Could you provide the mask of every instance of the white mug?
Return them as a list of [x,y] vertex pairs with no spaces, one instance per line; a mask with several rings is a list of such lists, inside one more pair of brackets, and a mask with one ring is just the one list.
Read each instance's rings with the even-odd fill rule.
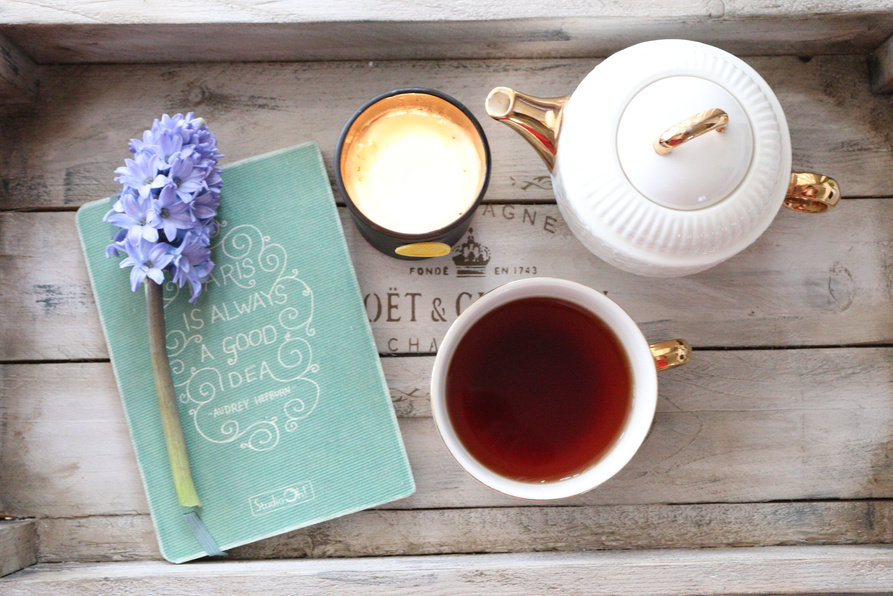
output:
[[[439,432],[448,449],[460,465],[475,478],[487,486],[507,495],[530,500],[551,500],[569,497],[589,491],[611,478],[629,462],[643,442],[653,421],[657,399],[657,371],[673,368],[690,361],[691,348],[688,343],[679,339],[649,345],[635,322],[614,302],[600,292],[579,283],[555,278],[528,278],[503,285],[486,294],[470,305],[449,328],[438,351],[432,374],[431,393],[433,416]],[[458,345],[468,330],[485,315],[498,307],[517,300],[531,297],[544,297],[562,300],[578,305],[605,323],[614,334],[625,351],[630,367],[632,382],[631,409],[614,444],[585,470],[574,477],[554,482],[524,482],[505,477],[488,468],[475,459],[461,442],[450,420],[447,407],[446,384],[449,367]]]

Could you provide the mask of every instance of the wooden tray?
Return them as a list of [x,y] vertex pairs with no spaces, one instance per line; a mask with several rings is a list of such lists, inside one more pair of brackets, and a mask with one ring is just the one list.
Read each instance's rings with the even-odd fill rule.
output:
[[[0,573],[39,563],[0,582],[1,593],[94,593],[98,590],[161,594],[190,589],[230,594],[233,585],[274,594],[317,590],[398,593],[561,591],[598,593],[760,593],[883,592],[893,587],[893,445],[893,281],[893,97],[872,94],[867,55],[875,50],[875,87],[885,87],[893,11],[885,2],[850,4],[815,0],[807,10],[760,2],[662,2],[660,7],[618,2],[594,8],[561,2],[549,19],[531,8],[506,20],[489,4],[469,15],[408,5],[358,8],[336,1],[327,11],[282,17],[292,1],[267,10],[229,2],[210,20],[187,4],[183,23],[128,12],[127,3],[78,2],[73,15],[61,17],[62,0],[39,7],[14,0],[0,10],[0,30],[20,70],[0,69],[9,96],[23,101],[0,108],[0,510],[16,521],[0,523]],[[76,237],[73,211],[82,203],[115,191],[112,172],[126,156],[126,142],[162,112],[193,111],[209,120],[229,161],[308,140],[319,142],[329,168],[339,129],[359,104],[382,91],[410,84],[439,88],[463,101],[481,119],[494,153],[491,186],[469,232],[492,256],[481,276],[461,272],[449,257],[417,263],[387,259],[364,242],[342,207],[342,218],[418,486],[417,494],[403,501],[237,549],[227,562],[176,567],[161,563]],[[664,36],[700,39],[740,53],[776,90],[791,127],[795,166],[836,176],[847,200],[831,214],[810,217],[783,211],[758,243],[708,273],[662,282],[621,273],[592,256],[570,235],[555,205],[547,173],[535,153],[516,134],[486,118],[482,103],[491,87],[506,85],[543,96],[568,94],[601,57],[634,41]],[[631,314],[651,341],[685,336],[697,350],[690,366],[662,375],[658,411],[651,434],[631,464],[607,484],[581,497],[545,505],[514,500],[489,491],[463,472],[444,449],[429,415],[428,384],[435,349],[453,318],[482,291],[532,274],[566,277],[605,291]],[[40,82],[33,100],[23,79]],[[310,58],[317,62],[245,62]],[[146,41],[165,30],[164,44]]]

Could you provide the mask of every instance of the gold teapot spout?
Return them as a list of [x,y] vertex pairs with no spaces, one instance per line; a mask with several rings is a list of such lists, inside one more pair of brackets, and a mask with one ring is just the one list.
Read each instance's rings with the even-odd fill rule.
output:
[[497,87],[491,91],[486,100],[486,108],[489,116],[507,125],[516,131],[530,143],[543,159],[550,172],[554,169],[557,144],[564,109],[570,96],[551,98],[537,98],[506,87]]

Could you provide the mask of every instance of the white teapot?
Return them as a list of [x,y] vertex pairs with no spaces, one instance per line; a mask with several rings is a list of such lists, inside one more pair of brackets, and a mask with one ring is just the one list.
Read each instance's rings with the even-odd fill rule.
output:
[[685,40],[661,40],[638,44],[612,55],[589,73],[570,97],[539,99],[502,86],[491,91],[486,102],[487,114],[517,130],[538,151],[551,172],[557,203],[573,234],[594,254],[623,270],[645,276],[677,277],[705,270],[744,250],[766,230],[782,205],[801,212],[816,213],[827,211],[839,202],[840,192],[836,181],[822,175],[791,172],[792,153],[788,125],[777,98],[762,77],[739,58],[712,46]]

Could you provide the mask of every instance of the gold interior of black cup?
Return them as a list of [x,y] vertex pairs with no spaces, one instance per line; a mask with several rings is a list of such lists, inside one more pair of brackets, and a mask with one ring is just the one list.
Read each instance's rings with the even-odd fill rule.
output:
[[[384,98],[369,107],[354,120],[344,138],[339,167],[344,187],[350,199],[361,213],[371,221],[386,229],[409,234],[422,234],[446,228],[475,205],[475,200],[481,192],[487,178],[487,164],[485,144],[473,122],[461,109],[445,99],[424,93],[408,92]],[[382,211],[364,202],[363,197],[370,194],[369,184],[361,165],[361,152],[368,150],[370,126],[383,119],[399,118],[405,116],[420,122],[430,119],[433,127],[435,122],[458,127],[474,146],[474,167],[477,173],[477,180],[473,188],[465,188],[455,202],[462,203],[462,207],[451,211],[440,202],[425,206],[425,201],[436,200],[439,189],[435,183],[429,187],[421,186],[416,194],[418,201],[407,208],[406,201],[399,205],[397,201],[391,206],[382,206],[382,209],[400,212],[392,217],[382,217]],[[427,152],[423,150],[412,156],[425,161],[426,166],[436,159],[436,151]],[[397,196],[401,182],[401,176],[395,176],[388,182]],[[413,163],[406,163],[406,175],[412,176]],[[414,216],[424,218],[426,222],[401,221],[410,219]],[[387,194],[382,182],[382,188],[375,191],[380,194]],[[432,209],[443,209],[444,213],[431,214]]]

